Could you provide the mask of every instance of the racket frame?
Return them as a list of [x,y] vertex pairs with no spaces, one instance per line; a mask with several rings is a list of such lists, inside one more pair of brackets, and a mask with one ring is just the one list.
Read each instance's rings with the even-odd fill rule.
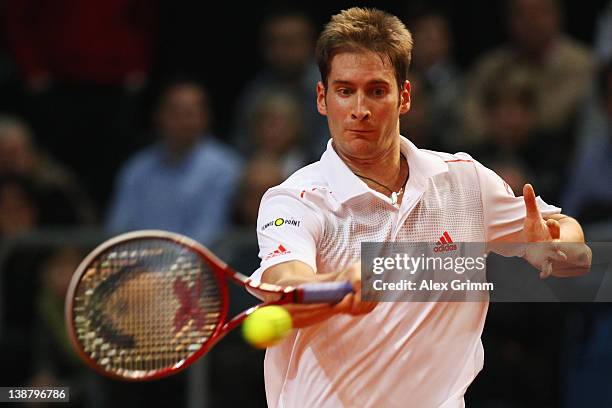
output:
[[[175,374],[185,369],[205,354],[220,340],[229,332],[240,324],[249,315],[259,308],[271,305],[278,305],[292,303],[301,303],[304,299],[304,290],[298,287],[282,287],[266,283],[255,283],[249,278],[233,269],[208,249],[194,240],[179,234],[161,230],[140,230],[122,234],[108,240],[101,244],[85,257],[76,270],[72,278],[67,292],[65,304],[65,317],[68,334],[74,348],[83,361],[100,374],[111,378],[136,382],[147,381],[159,379]],[[73,310],[75,294],[83,276],[99,256],[115,246],[142,239],[158,239],[170,241],[188,248],[199,256],[206,264],[210,266],[219,289],[222,306],[215,330],[195,353],[171,367],[156,371],[152,374],[137,377],[125,376],[102,369],[98,363],[86,353],[77,335],[74,323],[74,314]],[[230,300],[227,279],[239,285],[261,294],[276,295],[276,299],[263,302],[244,311],[227,321]]]

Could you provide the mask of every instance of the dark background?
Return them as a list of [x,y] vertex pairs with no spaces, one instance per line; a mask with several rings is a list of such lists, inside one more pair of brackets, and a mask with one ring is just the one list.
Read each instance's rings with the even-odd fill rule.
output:
[[[274,9],[276,3],[267,2],[246,2],[239,5],[233,2],[217,2],[163,1],[160,6],[160,28],[157,51],[154,64],[153,83],[167,75],[178,72],[196,75],[209,87],[213,97],[217,119],[216,127],[220,136],[226,135],[234,103],[242,87],[261,66],[261,60],[258,53],[258,26],[267,10]],[[427,1],[427,6],[439,7],[449,15],[455,43],[454,52],[457,63],[467,70],[479,55],[504,42],[506,35],[502,17],[504,1],[469,0],[461,1]],[[400,16],[407,24],[412,10],[420,8],[417,1],[384,1],[364,2],[330,1],[321,2],[295,3],[306,10],[320,31],[332,15],[343,9],[355,6],[377,7]],[[575,38],[590,44],[593,37],[595,17],[605,6],[607,0],[575,1],[564,1],[566,30]]]
[[[244,87],[262,66],[259,50],[259,26],[267,12],[286,5],[276,2],[221,2],[160,0],[153,61],[142,100],[143,108],[139,118],[139,133],[115,154],[125,159],[150,141],[150,115],[159,86],[168,78],[180,75],[195,77],[209,89],[214,113],[213,133],[220,139],[228,141],[231,121],[237,100]],[[491,304],[483,339],[485,350],[485,367],[468,390],[466,401],[468,407],[552,407],[561,405],[563,342],[566,317],[584,305],[534,304]],[[264,406],[263,386],[262,353],[246,347],[236,332],[216,347],[207,358],[208,377],[206,391],[209,406]],[[467,71],[481,54],[502,44],[506,38],[503,1],[472,0],[456,1],[426,1],[427,7],[438,6],[449,16],[454,40],[454,57],[460,68]],[[183,392],[188,376],[184,373],[177,377],[145,385],[127,384],[105,381],[102,389],[109,390],[100,406],[112,403],[116,406],[187,406],[185,394],[178,395],[176,390]],[[356,6],[374,6],[398,15],[410,26],[410,18],[420,2],[400,1],[355,2],[341,1],[297,3],[312,19],[318,32],[332,15],[345,8]],[[592,44],[595,18],[609,1],[605,0],[564,0],[566,32],[588,45]],[[0,90],[0,111],[19,113],[27,111],[20,74],[13,72],[9,81]],[[26,385],[10,381],[19,370],[21,354],[0,350],[4,364],[0,385]],[[107,186],[87,185],[86,189],[98,199],[97,205],[103,209],[114,174],[104,174],[99,178],[109,181]],[[90,155],[94,159],[96,152],[70,151],[71,155]],[[4,45],[0,39],[0,54],[8,54]],[[23,342],[21,353],[28,354],[27,342]],[[593,315],[599,313],[603,307],[592,306]],[[45,138],[44,132],[37,132],[37,137]],[[96,195],[95,191],[101,188],[104,194]],[[20,307],[15,303],[9,303],[9,307]],[[512,405],[504,405],[504,401],[513,401]],[[0,13],[4,3],[0,0]]]

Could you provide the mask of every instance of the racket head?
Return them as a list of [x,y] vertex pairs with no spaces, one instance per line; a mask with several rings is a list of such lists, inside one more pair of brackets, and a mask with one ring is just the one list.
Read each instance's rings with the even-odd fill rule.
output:
[[233,271],[210,251],[195,241],[179,234],[155,230],[145,230],[127,233],[108,240],[96,248],[84,259],[75,272],[67,292],[65,314],[69,335],[74,346],[84,361],[101,374],[118,379],[140,381],[157,379],[173,374],[187,367],[205,353],[213,344],[222,329],[227,316],[229,301],[226,274],[241,282],[249,280]]

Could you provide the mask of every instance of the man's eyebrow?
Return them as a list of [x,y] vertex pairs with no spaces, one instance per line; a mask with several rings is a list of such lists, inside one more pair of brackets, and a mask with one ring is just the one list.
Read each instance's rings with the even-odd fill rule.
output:
[[[390,85],[390,84],[387,80],[381,79],[374,79],[367,82],[367,85]],[[354,85],[354,83],[350,81],[346,80],[333,80],[330,85]]]
[[352,85],[352,82],[344,80],[334,80],[330,83],[333,85]]
[[368,82],[369,85],[373,84],[380,85],[390,85],[390,84],[387,80],[381,79],[375,79]]

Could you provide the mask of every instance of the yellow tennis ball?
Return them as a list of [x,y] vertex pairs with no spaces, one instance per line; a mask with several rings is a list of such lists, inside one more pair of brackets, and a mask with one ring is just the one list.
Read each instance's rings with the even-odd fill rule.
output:
[[243,323],[242,330],[243,336],[248,343],[257,348],[264,348],[271,347],[285,338],[290,332],[292,328],[292,322],[291,315],[283,307],[277,306],[268,306],[258,309],[247,317]]

